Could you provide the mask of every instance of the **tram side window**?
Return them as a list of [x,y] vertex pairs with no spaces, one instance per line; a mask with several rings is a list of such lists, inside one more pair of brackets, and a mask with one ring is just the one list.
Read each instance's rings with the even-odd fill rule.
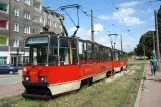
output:
[[111,51],[113,50],[109,49],[108,53],[109,59],[110,62],[112,59],[112,55]]
[[104,55],[103,46],[100,46],[100,61],[102,62],[104,58]]
[[58,63],[58,47],[57,49],[58,45],[58,42],[57,37],[51,37],[50,40],[50,45],[49,56],[48,60],[49,59],[48,61],[49,65],[57,65]]
[[57,48],[55,47],[50,47],[49,56],[49,62],[48,60],[49,65],[57,65],[58,63],[58,55]]
[[87,53],[88,59],[88,63],[93,63],[94,61],[94,49],[91,43],[87,43]]
[[80,59],[79,63],[82,64],[88,63],[87,62],[87,54],[86,56],[87,52],[86,47],[86,43],[82,41],[80,41],[78,42],[79,48],[79,61]]
[[69,45],[68,38],[60,38],[60,48],[59,52],[60,56],[60,65],[69,65],[70,63],[70,52],[69,54],[70,50]]
[[108,61],[108,48],[104,47],[104,61]]
[[71,39],[69,40],[70,52],[70,60],[71,62],[69,63],[73,64],[77,64],[78,62],[77,53],[76,44],[76,40],[75,39]]
[[96,63],[97,62],[101,61],[100,60],[100,56],[99,45],[94,45],[94,50]]

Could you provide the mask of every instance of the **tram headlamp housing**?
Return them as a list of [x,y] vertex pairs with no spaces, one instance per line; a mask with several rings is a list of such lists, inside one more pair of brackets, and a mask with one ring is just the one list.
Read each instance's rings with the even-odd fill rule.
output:
[[29,81],[30,79],[30,77],[29,76],[25,76],[24,79],[25,81]]
[[26,73],[27,69],[26,67],[25,67],[23,67],[23,71],[25,71]]
[[39,81],[44,82],[46,81],[46,78],[44,76],[40,76],[39,79]]

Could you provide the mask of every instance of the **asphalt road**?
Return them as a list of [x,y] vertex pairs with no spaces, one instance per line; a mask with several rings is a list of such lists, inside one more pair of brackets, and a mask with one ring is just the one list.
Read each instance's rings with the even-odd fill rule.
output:
[[12,75],[8,74],[0,74],[0,86],[9,85],[19,83],[21,83],[22,79],[22,70],[19,70],[18,73]]

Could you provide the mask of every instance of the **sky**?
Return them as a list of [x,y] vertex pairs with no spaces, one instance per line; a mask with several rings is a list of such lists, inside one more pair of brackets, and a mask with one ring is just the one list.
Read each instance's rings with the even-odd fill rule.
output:
[[[64,23],[68,31],[69,35],[72,35],[76,28],[75,26],[65,12],[58,9],[61,6],[69,5],[74,4],[78,4],[81,6],[79,12],[79,25],[80,27],[77,34],[81,39],[87,40],[91,40],[91,21],[90,16],[87,15],[82,12],[85,12],[90,15],[91,8],[93,10],[94,22],[94,32],[95,42],[99,43],[106,46],[111,47],[111,39],[114,43],[115,41],[115,36],[111,36],[111,38],[107,35],[112,34],[118,34],[118,36],[116,36],[116,48],[119,49],[121,48],[120,41],[120,35],[122,35],[123,45],[123,50],[127,52],[134,50],[134,49],[139,42],[141,35],[145,34],[147,31],[151,30],[155,30],[155,28],[154,23],[155,25],[154,16],[154,10],[158,10],[160,8],[161,2],[161,1],[155,2],[150,2],[153,1],[157,1],[155,0],[43,0],[43,4],[44,8],[49,6],[51,10],[57,10],[58,13],[63,14],[65,18]],[[73,9],[66,9],[66,10],[71,17],[77,26],[78,22],[76,9],[72,8]]]

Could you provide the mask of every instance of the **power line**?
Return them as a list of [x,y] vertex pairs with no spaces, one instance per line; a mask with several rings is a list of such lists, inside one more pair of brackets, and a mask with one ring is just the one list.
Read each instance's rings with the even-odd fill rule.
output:
[[116,10],[116,11],[118,14],[121,20],[125,25],[125,26],[128,30],[127,30],[132,36],[135,40],[137,40],[133,34],[131,33],[131,29],[130,31],[129,29],[126,25],[125,21],[124,20],[120,14],[118,9],[120,8],[117,8],[114,2],[112,1],[114,0],[111,0],[112,3]]

